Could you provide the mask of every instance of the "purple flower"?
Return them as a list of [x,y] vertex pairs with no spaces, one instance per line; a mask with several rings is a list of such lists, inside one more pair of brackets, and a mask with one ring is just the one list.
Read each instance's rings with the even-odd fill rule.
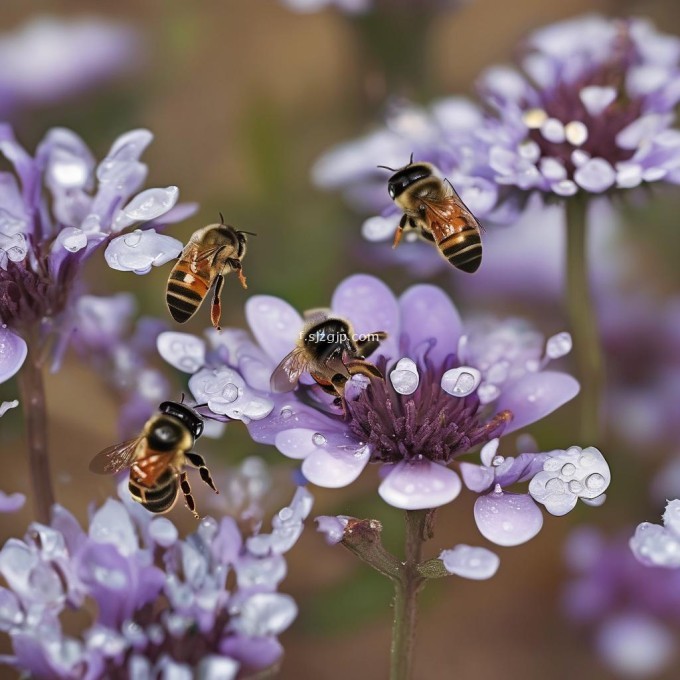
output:
[[141,42],[135,30],[128,25],[95,18],[84,18],[67,21],[40,15],[11,32],[0,36],[0,112],[5,116],[23,108],[48,104],[81,92],[129,70],[139,64],[141,55]]
[[[107,243],[108,260],[115,260],[123,268],[140,272],[177,255],[183,246],[180,242],[155,233],[152,227],[183,219],[194,211],[192,206],[178,206],[173,210],[178,194],[176,187],[149,189],[137,194],[146,176],[147,167],[138,160],[153,136],[146,130],[133,130],[115,140],[106,158],[98,164],[80,137],[65,128],[52,128],[39,145],[35,157],[31,157],[15,139],[9,125],[0,126],[0,150],[16,172],[0,173],[0,322],[12,333],[43,345],[53,340],[53,363],[57,366],[67,344],[75,302],[80,292],[78,278],[85,260]],[[21,344],[7,354],[0,352],[8,374],[15,370],[23,349]],[[148,230],[141,239],[138,232],[116,236],[121,230],[141,222]],[[14,341],[3,331],[3,344]],[[131,257],[135,251],[140,257]]]
[[484,222],[506,223],[515,220],[531,192],[568,198],[579,192],[599,194],[612,189],[630,189],[641,184],[662,181],[680,184],[680,131],[672,127],[675,107],[680,97],[680,39],[659,33],[644,19],[616,20],[590,15],[547,26],[529,36],[520,52],[518,68],[499,66],[488,69],[478,84],[485,108],[457,96],[434,102],[427,110],[404,103],[393,109],[382,129],[362,139],[343,144],[320,158],[313,170],[314,181],[325,188],[343,188],[352,204],[379,214],[365,222],[362,233],[370,241],[390,240],[396,227],[397,210],[387,196],[385,172],[375,168],[378,164],[401,168],[413,152],[415,160],[433,163],[454,185],[465,204]]
[[680,568],[680,500],[671,500],[667,505],[663,517],[663,526],[646,522],[639,525],[630,541],[630,548],[637,559],[644,565],[676,569]]
[[21,509],[25,503],[26,498],[24,494],[16,493],[8,494],[0,490],[0,513],[10,513],[15,512]]
[[535,32],[528,37],[518,59],[519,70],[503,66],[489,69],[481,78],[479,87],[484,103],[495,111],[477,136],[486,147],[488,168],[497,184],[570,197],[580,191],[598,194],[613,188],[629,189],[645,182],[680,182],[680,132],[672,128],[674,108],[680,98],[680,39],[657,32],[649,22],[642,19],[614,20],[594,15],[587,15],[548,26]]
[[[526,542],[538,534],[543,525],[543,517],[537,503],[542,503],[551,514],[561,516],[572,510],[580,497],[587,504],[598,505],[605,501],[605,493],[610,481],[609,467],[598,450],[591,447],[582,450],[578,447],[544,453],[522,453],[515,457],[497,455],[498,440],[492,440],[481,449],[481,466],[468,462],[460,462],[461,473],[466,487],[479,495],[474,505],[474,514],[477,527],[485,538],[499,545],[512,546]],[[528,494],[508,490],[520,483],[529,481]]]
[[628,546],[628,539],[624,536],[607,539],[594,529],[584,527],[573,532],[566,545],[566,560],[575,575],[563,592],[563,608],[570,619],[581,626],[587,626],[594,630],[597,650],[602,659],[614,672],[623,676],[642,677],[654,676],[670,664],[676,652],[675,631],[680,623],[680,571],[645,566],[636,560]]
[[[310,493],[299,488],[291,504],[274,516],[272,532],[243,536],[234,520],[228,517],[218,522],[207,516],[195,532],[182,541],[170,519],[154,516],[129,499],[122,502],[110,499],[91,516],[89,531],[84,533],[73,516],[60,506],[54,506],[50,526],[33,523],[23,540],[9,539],[0,552],[0,571],[9,587],[0,589],[0,628],[10,635],[14,654],[3,661],[35,677],[74,678],[168,677],[173,671],[184,676],[235,678],[240,673],[251,674],[277,663],[283,651],[276,637],[293,622],[298,609],[290,596],[276,592],[287,571],[284,555],[295,543],[313,503]],[[77,638],[64,635],[59,617],[68,608],[80,609],[90,599],[97,604],[97,619]],[[121,485],[122,498],[127,498],[125,484]],[[227,578],[233,578],[235,583],[226,589]]]
[[304,324],[301,315],[283,300],[270,296],[255,296],[246,303],[246,315],[257,344],[243,331],[232,330],[210,335],[211,349],[200,339],[185,335],[172,349],[161,335],[158,350],[172,364],[193,374],[188,384],[197,402],[207,404],[213,417],[244,420],[254,440],[274,445],[285,455],[302,461],[302,472],[308,480],[323,487],[343,487],[354,481],[370,461],[382,465],[383,479],[378,492],[389,504],[406,509],[438,507],[455,499],[461,488],[460,478],[450,465],[455,459],[504,432],[512,432],[546,416],[578,393],[578,384],[570,375],[544,370],[542,341],[527,347],[523,331],[514,322],[489,329],[466,328],[448,297],[438,287],[415,285],[397,299],[381,281],[368,275],[355,275],[342,282],[333,295],[331,312],[351,321],[357,334],[386,331],[389,337],[370,358],[387,378],[366,383],[354,377],[347,387],[346,419],[305,375],[295,393],[273,394],[269,386],[272,370],[293,347]]

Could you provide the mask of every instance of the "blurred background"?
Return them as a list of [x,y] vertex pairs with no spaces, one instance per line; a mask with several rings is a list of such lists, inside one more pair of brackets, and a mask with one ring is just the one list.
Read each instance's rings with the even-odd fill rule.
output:
[[[99,159],[117,135],[136,126],[151,129],[156,139],[143,157],[150,170],[146,186],[178,185],[181,200],[199,203],[197,215],[167,231],[183,241],[222,211],[228,222],[256,233],[243,266],[250,286],[246,294],[233,280],[225,285],[223,325],[242,326],[247,294],[278,294],[300,309],[327,304],[333,289],[345,275],[359,271],[378,274],[399,293],[417,280],[405,268],[389,267],[359,236],[363,216],[351,210],[338,195],[315,188],[310,179],[311,166],[329,147],[379,127],[389,101],[400,96],[422,103],[451,94],[472,95],[475,77],[488,65],[510,60],[521,37],[541,25],[586,12],[647,16],[663,31],[680,34],[680,8],[675,0],[640,2],[569,0],[565,2],[470,0],[456,4],[381,0],[375,13],[353,16],[332,7],[300,14],[278,0],[181,1],[126,0],[110,3],[5,0],[0,15],[0,110],[30,151],[50,126],[66,126],[80,134]],[[680,496],[678,439],[651,426],[651,437],[618,426],[615,409],[602,447],[614,475],[609,500],[601,510],[581,507],[563,519],[547,517],[542,533],[525,546],[500,550],[501,568],[494,580],[477,583],[453,578],[429,584],[422,601],[416,653],[416,678],[625,678],[603,662],[597,651],[598,625],[574,625],[564,613],[565,585],[575,577],[564,557],[565,541],[576,526],[594,524],[606,541],[627,540],[639,521],[658,521],[666,498]],[[655,392],[655,381],[678,369],[680,349],[664,323],[680,310],[677,260],[680,249],[678,191],[659,191],[645,204],[619,210],[606,248],[594,253],[592,267],[617,269],[620,289],[614,299],[601,301],[603,333],[612,340],[608,348],[608,378],[668,400],[680,395]],[[286,651],[281,678],[386,677],[391,623],[391,587],[340,547],[329,548],[311,526],[289,557],[289,575],[280,590],[293,594],[301,610],[298,620],[281,639]],[[47,381],[57,498],[83,520],[89,503],[100,503],[114,491],[111,480],[91,477],[86,468],[94,453],[116,440],[119,402],[98,373],[71,352],[62,370]],[[505,317],[520,313],[548,335],[567,329],[560,298],[503,295],[489,287],[474,292],[460,287],[459,277],[442,271],[429,279],[443,286],[468,315],[489,311]],[[315,490],[315,514],[343,514],[381,519],[389,547],[401,551],[402,516],[378,499],[376,474],[371,469],[347,490]],[[257,453],[277,471],[270,511],[285,503],[293,491],[292,464],[272,448],[253,445],[240,423],[233,423],[221,439],[203,442],[201,449],[214,471]],[[107,269],[100,253],[87,264],[88,285],[93,294],[133,293],[140,313],[166,318],[164,288],[170,265],[142,277]],[[428,556],[457,543],[485,544],[472,522],[472,496],[464,494],[440,513],[435,537],[428,547]],[[20,413],[17,409],[0,420],[4,490],[29,492]],[[543,451],[572,444],[575,411],[570,404],[532,429]],[[23,533],[32,515],[30,500],[20,514],[0,516],[2,540]],[[680,611],[659,620],[676,644],[680,639]],[[80,44],[66,27],[87,20],[94,34]],[[635,599],[623,585],[610,609],[625,611]],[[197,314],[186,330],[200,333],[206,326],[207,314]],[[13,381],[0,386],[0,401],[17,396]],[[659,572],[640,567],[631,579],[654,580]],[[172,518],[188,530],[192,519],[179,507]],[[166,369],[178,397],[184,377]],[[653,677],[677,678],[669,663]],[[510,227],[500,237],[515,240]],[[199,508],[207,502],[197,487]],[[55,67],[54,77],[40,76]]]

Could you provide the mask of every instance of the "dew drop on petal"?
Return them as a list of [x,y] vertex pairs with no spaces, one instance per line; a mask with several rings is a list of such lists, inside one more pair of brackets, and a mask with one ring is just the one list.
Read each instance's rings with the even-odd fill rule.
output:
[[550,337],[546,344],[546,355],[551,359],[557,359],[568,354],[571,350],[573,345],[570,333],[566,332],[561,332]]
[[495,456],[492,461],[492,466],[497,467],[501,465],[505,462],[505,458],[506,457],[498,455],[500,456]]
[[195,373],[205,362],[206,345],[203,340],[190,334],[170,331],[159,333],[156,343],[158,351],[161,357],[171,365],[179,370],[191,374]]
[[397,363],[394,370],[390,374],[390,380],[396,392],[400,394],[407,395],[411,394],[416,391],[419,384],[420,378],[416,364],[410,359],[406,358],[402,358]]
[[567,463],[562,466],[561,471],[562,475],[566,476],[570,476],[574,474],[576,470],[576,468],[574,464],[570,463]]
[[579,481],[575,480],[571,480],[568,484],[568,486],[569,490],[573,493],[578,494],[582,491],[583,487],[581,483]]
[[313,442],[315,446],[322,446],[326,444],[327,443],[327,439],[326,438],[323,434],[317,432],[313,434],[312,438],[312,442]]
[[463,398],[473,393],[480,383],[481,379],[481,374],[479,370],[471,367],[464,366],[457,368],[448,370],[443,375],[441,381],[441,386],[444,391],[453,396]]
[[280,411],[280,415],[282,419],[287,420],[291,418],[294,414],[293,409],[288,406],[284,406]]
[[123,239],[124,243],[129,247],[133,248],[138,247],[141,242],[142,238],[142,230],[138,229],[124,236]]
[[593,473],[586,478],[585,483],[586,487],[591,490],[598,490],[602,489],[605,485],[605,478],[601,474],[597,473]]

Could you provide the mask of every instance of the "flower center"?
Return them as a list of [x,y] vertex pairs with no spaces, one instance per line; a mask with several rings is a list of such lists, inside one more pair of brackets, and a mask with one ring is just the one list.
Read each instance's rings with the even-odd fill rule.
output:
[[539,107],[524,111],[524,120],[530,129],[529,138],[537,144],[542,155],[561,160],[571,177],[578,164],[574,159],[574,149],[578,148],[592,157],[602,157],[612,164],[630,159],[635,150],[621,148],[616,142],[617,134],[642,114],[642,97],[632,98],[625,91],[625,78],[634,58],[634,46],[626,28],[622,27],[621,33],[615,42],[610,59],[573,80],[559,80],[554,87],[539,90],[540,102]]
[[[389,380],[372,379],[369,387],[363,391],[358,398],[347,403],[347,412],[350,418],[349,426],[355,436],[370,446],[372,462],[395,462],[426,459],[446,464],[471,448],[500,435],[513,415],[508,411],[501,412],[485,422],[480,412],[480,402],[475,393],[463,398],[453,397],[440,388],[443,372],[460,365],[455,355],[449,355],[441,365],[436,366],[426,357],[418,366],[421,378],[418,388],[412,394],[404,395],[397,393]],[[387,377],[387,360],[382,357],[375,364]]]

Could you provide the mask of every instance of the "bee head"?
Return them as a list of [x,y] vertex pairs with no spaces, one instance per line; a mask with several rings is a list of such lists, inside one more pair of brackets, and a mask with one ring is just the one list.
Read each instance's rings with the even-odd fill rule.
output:
[[189,430],[193,434],[194,439],[198,439],[202,434],[204,427],[203,419],[192,409],[184,404],[180,404],[176,402],[166,401],[160,405],[159,410],[163,413],[176,418],[182,422]]
[[393,200],[403,193],[407,188],[417,181],[431,176],[433,173],[432,167],[426,163],[411,163],[393,174],[388,181],[388,192],[391,199]]

